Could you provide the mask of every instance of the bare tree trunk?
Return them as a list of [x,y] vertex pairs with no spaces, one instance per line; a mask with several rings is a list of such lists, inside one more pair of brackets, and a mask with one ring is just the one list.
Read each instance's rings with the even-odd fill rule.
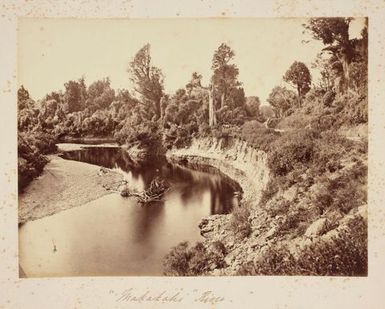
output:
[[345,78],[345,91],[347,92],[350,86],[350,78],[349,61],[348,63],[347,59],[344,59],[345,57],[344,56],[343,60],[344,80]]
[[165,95],[164,94],[160,100],[160,119],[162,120],[164,117],[165,111],[167,104],[167,99]]
[[298,84],[297,88],[298,94],[298,106],[301,107],[301,102],[302,104],[301,99],[302,101],[301,95],[302,97],[301,88]]
[[216,125],[216,119],[215,115],[213,99],[214,95],[214,89],[212,85],[211,88],[209,90],[209,126],[211,127],[215,125]]
[[349,88],[350,81],[349,64],[349,60],[347,55],[342,54],[338,55],[337,53],[337,58],[338,58],[342,65],[342,71],[343,85],[342,89],[343,93],[347,93],[347,92]]
[[224,106],[225,97],[225,93],[223,92],[221,96],[221,108],[225,107]]

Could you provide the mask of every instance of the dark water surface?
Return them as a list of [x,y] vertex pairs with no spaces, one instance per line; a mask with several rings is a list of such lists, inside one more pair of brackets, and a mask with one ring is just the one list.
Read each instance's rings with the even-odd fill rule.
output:
[[137,165],[121,148],[90,148],[64,153],[63,158],[76,160],[119,170],[128,182],[130,188],[140,190],[146,189],[154,177],[158,175],[168,180],[172,189],[166,193],[164,201],[141,207],[133,198],[124,198],[117,194],[110,194],[79,207],[73,208],[35,221],[29,222],[20,227],[19,232],[20,264],[28,277],[63,276],[89,276],[162,275],[163,270],[162,263],[164,257],[172,247],[183,241],[195,242],[202,240],[198,225],[203,216],[228,213],[237,202],[234,192],[240,190],[239,185],[224,175],[213,170],[203,167],[199,170],[192,170],[182,166],[170,163],[163,159],[154,159],[143,165]]

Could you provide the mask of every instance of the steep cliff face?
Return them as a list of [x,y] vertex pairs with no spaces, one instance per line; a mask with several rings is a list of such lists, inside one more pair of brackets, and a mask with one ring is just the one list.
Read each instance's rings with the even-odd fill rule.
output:
[[180,160],[187,159],[189,163],[206,164],[210,165],[218,169],[225,174],[239,183],[243,190],[243,200],[251,201],[256,204],[260,199],[262,191],[266,186],[269,180],[269,170],[267,166],[267,154],[248,145],[244,141],[233,139],[204,138],[202,139],[194,139],[190,147],[181,149],[175,149],[171,150],[167,153],[167,157],[172,160]]

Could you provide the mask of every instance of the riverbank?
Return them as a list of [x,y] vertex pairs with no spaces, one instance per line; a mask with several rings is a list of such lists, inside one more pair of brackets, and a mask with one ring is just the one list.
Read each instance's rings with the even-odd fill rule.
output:
[[60,151],[72,151],[81,150],[87,148],[101,148],[99,147],[106,148],[118,148],[122,147],[120,146],[116,143],[112,143],[92,144],[87,144],[69,143],[61,143],[57,144],[59,152]]
[[99,166],[89,164],[75,161],[62,159],[57,155],[52,155],[48,156],[50,161],[46,165],[42,174],[26,187],[23,193],[19,194],[19,209],[18,218],[19,224],[51,215],[66,209],[79,206],[110,193],[115,190],[123,178],[123,175],[108,169],[101,170]]
[[112,137],[74,137],[66,136],[62,138],[61,137],[60,142],[65,143],[87,144],[93,144],[98,145],[96,144],[111,143],[116,143],[116,139]]

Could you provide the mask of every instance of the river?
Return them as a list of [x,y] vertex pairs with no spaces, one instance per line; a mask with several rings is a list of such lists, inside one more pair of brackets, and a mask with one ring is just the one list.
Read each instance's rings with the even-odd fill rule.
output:
[[133,198],[124,198],[115,192],[81,206],[60,212],[44,218],[28,222],[19,228],[19,263],[28,277],[95,276],[158,276],[163,274],[162,260],[172,247],[185,240],[192,244],[203,240],[198,225],[202,218],[211,214],[227,214],[237,203],[237,197],[233,194],[241,189],[238,184],[216,170],[203,166],[194,170],[168,162],[164,159],[154,159],[144,164],[138,164],[128,156],[126,152],[120,148],[94,147],[64,153],[62,157],[69,160],[75,160],[114,169],[124,174],[130,189],[142,190],[147,188],[154,176],[160,176],[170,182],[171,188],[164,197],[164,201],[142,206]]

